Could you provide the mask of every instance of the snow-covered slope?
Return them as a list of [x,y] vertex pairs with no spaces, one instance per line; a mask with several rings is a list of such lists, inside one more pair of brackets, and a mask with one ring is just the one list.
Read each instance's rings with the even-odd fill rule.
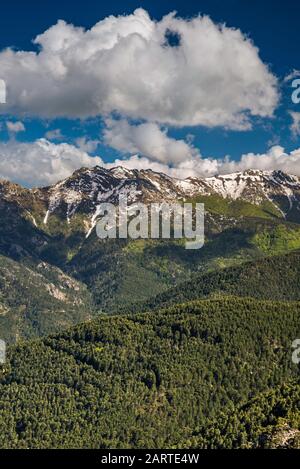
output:
[[92,169],[83,168],[77,171],[70,177],[51,187],[39,189],[26,190],[9,183],[0,183],[0,198],[17,201],[22,205],[25,192],[27,203],[26,210],[30,209],[30,201],[34,200],[43,208],[44,212],[42,217],[44,225],[48,224],[51,216],[55,214],[70,223],[74,215],[80,215],[84,218],[86,231],[90,232],[97,220],[100,203],[105,202],[118,203],[119,197],[127,197],[128,204],[139,201],[147,203],[154,202],[173,202],[177,200],[196,199],[205,196],[217,196],[231,200],[240,200],[260,205],[266,202],[273,204],[284,217],[293,221],[300,221],[300,177],[285,174],[281,171],[269,171],[251,170],[206,178],[188,178],[184,180],[176,179],[162,173],[158,173],[151,170],[131,170],[121,167],[113,168],[109,170],[97,166]]
[[272,171],[249,170],[244,172],[240,172],[212,177],[205,180],[211,189],[223,197],[228,197],[235,200],[239,198],[258,204],[265,198],[272,199],[275,195],[292,196],[293,192],[298,192],[300,189],[300,178],[286,174],[280,171]]

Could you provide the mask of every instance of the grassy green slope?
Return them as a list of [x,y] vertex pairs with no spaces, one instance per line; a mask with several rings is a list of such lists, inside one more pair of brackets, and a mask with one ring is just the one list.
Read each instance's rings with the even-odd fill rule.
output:
[[253,204],[242,200],[233,200],[229,198],[224,198],[219,195],[212,195],[208,196],[199,196],[190,200],[192,202],[204,203],[206,210],[214,214],[222,215],[226,216],[239,218],[240,217],[258,218],[267,219],[282,219],[283,215],[278,208],[274,206],[271,202],[265,201],[260,205]]
[[[186,250],[182,240],[176,242],[167,240],[140,240],[132,241],[118,240],[100,241],[94,234],[82,245],[80,250],[64,268],[72,276],[88,285],[97,308],[106,312],[115,311],[120,307],[127,307],[136,301],[143,302],[152,297],[165,292],[176,285],[180,288],[181,283],[189,279],[196,273],[201,275],[211,271],[219,271],[225,267],[238,266],[248,261],[290,252],[300,247],[300,228],[295,225],[256,219],[245,219],[232,228],[226,228],[215,233],[208,233],[204,247],[199,250]],[[228,289],[229,293],[235,293],[234,289]]]

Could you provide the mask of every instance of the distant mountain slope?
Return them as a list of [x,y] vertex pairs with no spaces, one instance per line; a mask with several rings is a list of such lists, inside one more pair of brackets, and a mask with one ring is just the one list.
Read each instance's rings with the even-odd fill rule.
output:
[[[246,410],[239,414],[230,426],[224,425],[223,413],[247,404],[255,397],[297,377],[299,369],[291,361],[291,343],[300,333],[300,314],[299,303],[281,303],[232,298],[217,300],[205,300],[177,306],[157,313],[118,317],[103,317],[96,321],[81,325],[55,336],[13,347],[8,351],[8,361],[0,370],[0,448],[171,448],[192,447],[195,439],[205,448],[213,444],[242,446],[246,440],[240,433]],[[261,426],[266,403],[259,398],[256,405],[252,405],[251,416],[252,428]],[[293,409],[298,389],[291,386],[284,405]],[[246,427],[249,445],[260,446],[255,433]],[[213,439],[209,433],[199,436],[202,427],[208,428],[218,421]],[[218,428],[222,429],[224,444],[218,434]],[[272,411],[269,404],[266,418],[271,417]]]
[[79,322],[90,319],[92,314],[91,298],[86,286],[64,274],[61,270],[41,261],[38,265],[27,266],[0,255],[0,338],[8,342],[14,342],[36,336],[58,332]]
[[[297,221],[300,189],[299,178],[278,172],[249,171],[211,178],[189,178],[183,181],[149,170],[129,170],[120,167],[109,170],[96,167],[76,171],[71,177],[51,187],[29,190],[5,181],[0,181],[0,253],[3,257],[3,267],[10,261],[18,291],[16,301],[10,304],[10,314],[1,317],[5,338],[10,327],[9,340],[44,334],[75,323],[89,317],[91,311],[111,313],[123,308],[127,311],[134,302],[144,303],[174,287],[180,292],[180,284],[189,280],[194,274],[201,275],[263,257],[287,253],[300,248],[300,223],[294,223],[288,220]],[[129,202],[175,201],[204,202],[206,211],[205,222],[205,246],[199,251],[187,251],[181,240],[119,240],[99,241],[93,228],[97,221],[99,204],[103,201],[117,203],[119,195],[127,195]],[[49,283],[39,266],[44,263],[54,272],[58,270],[80,286],[80,293],[75,295],[78,306],[70,310],[74,300],[60,301],[41,285]],[[235,271],[236,278],[228,278],[228,286],[220,289],[230,294],[236,293],[239,271]],[[296,282],[292,277],[286,289],[288,298],[298,298]],[[3,278],[0,288],[4,306],[9,291],[5,287],[7,269],[1,271]],[[268,297],[273,297],[272,288],[278,287],[271,274],[267,289]],[[52,282],[59,291],[66,292],[58,274]],[[242,290],[260,292],[261,284],[254,288],[251,280]],[[28,296],[28,286],[30,277],[33,283],[33,298]],[[281,294],[275,293],[275,298],[284,298]],[[42,279],[37,287],[36,278]]]
[[[261,208],[260,212],[256,210],[258,215],[269,212],[269,216],[283,218],[289,221],[300,222],[300,178],[277,171],[265,171],[253,170],[208,178],[188,178],[184,180],[172,178],[162,173],[158,173],[151,170],[129,170],[119,167],[108,170],[97,166],[92,169],[83,168],[77,171],[70,177],[48,188],[28,190],[7,182],[0,182],[0,199],[17,204],[39,228],[51,233],[68,232],[76,227],[83,231],[86,235],[90,234],[97,221],[99,204],[106,202],[118,203],[119,196],[127,196],[129,204],[138,201],[144,202],[186,200],[202,197],[217,197],[231,201],[239,201]],[[235,206],[235,215],[239,215],[238,205]],[[251,211],[255,214],[255,207]],[[246,211],[251,212],[250,207]]]
[[259,206],[271,205],[278,215],[292,221],[299,221],[300,193],[300,178],[277,171],[272,172],[253,170],[208,178],[190,178],[183,180],[175,179],[163,174],[148,170],[127,170],[121,167],[108,170],[98,167],[91,169],[83,169],[75,172],[73,176],[50,188],[35,192],[35,195],[47,201],[48,209],[45,220],[47,224],[53,214],[64,214],[66,219],[70,221],[73,216],[85,213],[89,215],[90,229],[94,226],[97,219],[97,212],[100,202],[108,202],[117,203],[119,196],[127,196],[129,204],[138,201],[146,202],[183,200],[200,196],[220,196],[225,199],[238,200]]
[[137,304],[132,306],[131,309],[136,311],[153,309],[206,297],[213,297],[225,295],[234,295],[238,296],[269,300],[300,300],[300,292],[299,288],[300,276],[300,251],[296,251],[285,255],[264,258],[223,269],[216,270],[205,274],[195,275],[190,280],[172,288],[166,292],[161,293],[144,304]]

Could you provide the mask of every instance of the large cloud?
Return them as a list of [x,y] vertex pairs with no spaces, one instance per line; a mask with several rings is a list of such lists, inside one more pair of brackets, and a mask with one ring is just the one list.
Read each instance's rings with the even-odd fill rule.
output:
[[[300,150],[295,150],[290,153],[286,153],[283,147],[274,144],[267,153],[261,154],[248,153],[241,156],[240,160],[236,161],[226,157],[220,159],[212,158],[203,158],[198,150],[190,143],[183,140],[177,140],[169,137],[166,131],[161,130],[156,124],[147,123],[136,125],[131,125],[125,120],[113,120],[109,119],[104,134],[104,142],[125,154],[134,153],[142,156],[135,155],[126,160],[118,160],[112,165],[122,164],[131,169],[136,168],[150,168],[154,170],[164,172],[177,177],[200,176],[210,176],[219,173],[226,173],[251,169],[258,169],[267,170],[280,169],[295,174],[300,174]],[[297,136],[299,129],[300,113],[290,113],[293,119],[292,129]]]
[[111,167],[118,165],[122,165],[130,169],[141,169],[150,168],[155,171],[162,172],[181,179],[189,177],[207,177],[219,174],[224,174],[251,169],[258,169],[266,171],[281,170],[291,174],[300,176],[300,148],[290,152],[285,152],[284,148],[280,146],[273,146],[268,152],[261,154],[250,153],[242,155],[240,160],[236,161],[226,157],[218,159],[214,158],[208,158],[194,157],[180,162],[176,165],[170,166],[161,162],[153,161],[146,157],[141,157],[134,155],[125,160],[120,159],[106,166]]
[[171,166],[162,161],[154,160],[144,156],[133,155],[125,159],[117,159],[110,163],[106,163],[98,156],[92,157],[85,151],[75,146],[64,143],[57,144],[51,143],[44,138],[31,143],[22,143],[12,140],[7,143],[0,143],[0,178],[8,179],[22,184],[26,186],[43,186],[55,183],[71,175],[76,169],[98,165],[108,168],[121,165],[130,169],[141,169],[150,168],[155,171],[162,172],[183,179],[191,176],[198,177],[207,177],[217,174],[222,174],[249,169],[258,169],[270,171],[280,169],[288,173],[300,175],[300,148],[288,153],[281,146],[274,146],[267,152],[263,154],[248,153],[242,156],[238,162],[227,157],[219,159],[213,158],[202,158],[200,154],[194,154],[184,160],[175,163]]
[[240,161],[228,161],[221,165],[221,172],[226,172],[249,169],[259,169],[269,171],[276,170],[281,170],[287,173],[294,174],[300,176],[300,148],[294,150],[290,152],[286,152],[284,148],[278,145],[276,145],[269,149],[267,153],[259,154],[250,153],[242,155]]
[[149,158],[151,161],[158,161],[169,164],[177,164],[184,161],[200,155],[197,149],[183,140],[177,140],[169,137],[166,131],[162,131],[157,124],[151,123],[145,123],[137,125],[130,125],[127,121],[123,119],[119,121],[110,119],[106,121],[107,127],[104,131],[104,142],[111,147],[123,153],[137,153]]
[[102,160],[98,157],[94,158],[90,156],[85,152],[74,146],[65,143],[57,144],[51,143],[45,139],[41,139],[31,143],[20,143],[13,140],[6,143],[0,143],[0,178],[7,179],[28,186],[45,186],[54,183],[71,175],[77,169],[84,167],[89,167],[102,164]]
[[[1,78],[6,80],[8,91],[7,105],[1,107],[1,111],[18,115],[23,113],[47,117],[62,116],[71,117],[106,116],[115,111],[124,116],[175,126],[202,125],[209,127],[222,126],[232,129],[244,129],[250,126],[251,116],[271,116],[277,104],[278,98],[276,79],[259,58],[258,50],[251,41],[238,30],[215,24],[207,16],[184,20],[170,14],[158,22],[151,20],[146,10],[138,9],[132,15],[116,17],[111,15],[88,30],[60,21],[35,39],[35,43],[39,48],[39,52],[6,50],[0,53]],[[176,32],[180,37],[179,46],[172,47],[166,40],[167,31]]]

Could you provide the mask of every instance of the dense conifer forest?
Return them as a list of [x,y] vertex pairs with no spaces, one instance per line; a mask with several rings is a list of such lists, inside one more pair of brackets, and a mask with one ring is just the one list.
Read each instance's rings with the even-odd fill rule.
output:
[[[299,366],[292,361],[292,342],[300,337],[300,291],[300,250],[299,210],[295,208],[286,219],[271,201],[258,205],[211,195],[201,199],[206,204],[205,246],[199,250],[185,250],[184,240],[99,240],[94,231],[87,236],[86,230],[95,206],[89,204],[91,193],[88,174],[83,169],[66,181],[66,193],[78,187],[85,190],[80,209],[68,220],[68,206],[63,200],[45,220],[47,191],[54,188],[32,191],[3,182],[0,206],[0,338],[7,342],[7,360],[0,368],[0,448],[299,448],[300,419],[299,414]],[[101,178],[110,176],[98,168],[91,173]],[[149,189],[149,183],[140,174],[139,183]]]
[[293,364],[291,344],[300,333],[300,308],[297,302],[260,301],[248,298],[227,297],[219,299],[201,300],[181,304],[153,313],[103,317],[58,334],[11,347],[8,352],[8,362],[1,367],[0,392],[0,447],[5,448],[187,448],[231,447],[238,448],[298,446],[300,433],[298,365]]

